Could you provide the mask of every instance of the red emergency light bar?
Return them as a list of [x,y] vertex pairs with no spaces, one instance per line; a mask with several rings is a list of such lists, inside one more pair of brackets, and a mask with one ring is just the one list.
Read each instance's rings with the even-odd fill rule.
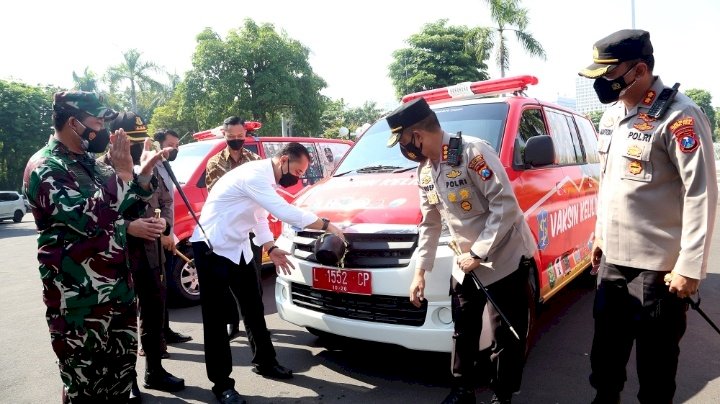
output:
[[403,103],[422,97],[429,103],[436,101],[459,98],[466,98],[480,95],[489,96],[526,90],[529,84],[536,85],[538,81],[537,77],[529,75],[518,76],[482,81],[460,83],[456,85],[447,87],[423,91],[405,95],[402,99]]
[[[193,138],[199,141],[204,140],[216,138],[220,138],[222,136],[220,130],[219,132],[220,126],[218,128],[207,130],[193,134]],[[248,135],[252,136],[252,132],[261,128],[263,124],[257,121],[247,121],[244,123],[244,127]]]

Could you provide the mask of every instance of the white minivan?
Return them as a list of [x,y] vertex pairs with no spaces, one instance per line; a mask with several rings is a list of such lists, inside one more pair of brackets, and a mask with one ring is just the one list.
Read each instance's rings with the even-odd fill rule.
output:
[[7,219],[12,219],[15,223],[21,222],[23,217],[26,212],[26,206],[22,195],[14,191],[0,191],[0,221]]

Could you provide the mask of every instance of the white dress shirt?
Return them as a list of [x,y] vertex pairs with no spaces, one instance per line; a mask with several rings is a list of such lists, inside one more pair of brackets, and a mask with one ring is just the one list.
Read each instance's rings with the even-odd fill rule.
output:
[[193,242],[209,240],[215,253],[239,265],[241,254],[247,264],[251,262],[253,255],[249,239],[250,231],[254,232],[256,245],[262,245],[274,239],[268,223],[268,212],[282,221],[302,229],[318,220],[318,216],[291,205],[276,192],[276,182],[271,159],[264,159],[245,163],[223,175],[213,187],[202,209],[200,223],[205,231],[204,235],[198,225],[189,241]]

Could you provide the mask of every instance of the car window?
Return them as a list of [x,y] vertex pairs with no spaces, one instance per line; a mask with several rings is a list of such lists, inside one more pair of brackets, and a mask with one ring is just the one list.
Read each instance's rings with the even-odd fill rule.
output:
[[211,141],[200,141],[180,146],[177,158],[170,163],[174,174],[180,184],[186,184],[192,174],[203,161],[212,148],[217,144],[217,142]]
[[19,194],[18,194],[14,192],[1,192],[0,195],[0,201],[12,201],[19,200],[20,198]]
[[518,133],[515,140],[513,155],[513,163],[519,167],[524,167],[524,151],[527,141],[532,137],[548,134],[545,124],[541,108],[531,108],[523,111],[518,127]]
[[580,137],[585,149],[586,157],[588,163],[599,163],[599,158],[597,144],[597,136],[593,124],[586,118],[578,116],[575,116],[575,121],[579,130]]
[[557,162],[562,165],[577,164],[583,161],[582,153],[579,145],[579,141],[570,130],[565,114],[553,109],[546,108],[545,111],[548,120],[555,149]]
[[[471,136],[488,141],[499,152],[501,139],[505,126],[509,107],[507,103],[502,102],[475,104],[434,109],[443,129],[450,133],[461,131],[463,135]],[[387,149],[386,145],[390,131],[386,119],[380,119],[373,124],[358,140],[342,161],[341,165],[335,170],[334,175],[346,173],[369,167],[395,167],[395,169],[402,169],[411,168],[418,165],[402,156],[398,146]]]
[[[322,161],[318,158],[317,148],[314,143],[306,142],[300,142],[309,152],[311,160],[307,170],[301,179],[303,180],[303,184],[308,185],[312,185],[323,178]],[[263,148],[267,157],[274,157],[288,142],[263,142]]]
[[319,146],[323,151],[320,156],[324,170],[326,176],[333,172],[333,171],[342,158],[350,147],[350,145],[345,143],[318,143]]

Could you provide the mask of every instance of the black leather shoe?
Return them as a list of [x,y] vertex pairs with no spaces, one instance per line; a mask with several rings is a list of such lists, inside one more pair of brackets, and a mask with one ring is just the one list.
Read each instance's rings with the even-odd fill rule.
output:
[[284,367],[278,364],[274,364],[272,365],[255,365],[252,371],[260,375],[267,377],[279,379],[289,379],[293,377],[292,370]]
[[234,389],[229,389],[218,395],[216,397],[220,403],[225,404],[246,404],[246,400]]
[[228,324],[227,326],[227,330],[228,336],[231,341],[237,338],[241,335],[241,333],[238,326],[236,325]]
[[184,379],[176,377],[163,369],[161,368],[153,372],[145,371],[144,386],[145,388],[158,390],[168,392],[176,392],[185,389]]
[[610,392],[598,391],[597,395],[591,404],[620,404],[620,393]]
[[167,344],[172,344],[189,342],[193,339],[191,336],[178,333],[172,330],[168,329],[165,333],[165,339]]
[[443,400],[441,404],[476,404],[475,394],[474,390],[463,388],[453,388],[448,396]]
[[133,380],[133,381],[130,394],[128,401],[129,404],[133,404],[140,403],[142,402],[141,393],[137,384],[137,380]]

